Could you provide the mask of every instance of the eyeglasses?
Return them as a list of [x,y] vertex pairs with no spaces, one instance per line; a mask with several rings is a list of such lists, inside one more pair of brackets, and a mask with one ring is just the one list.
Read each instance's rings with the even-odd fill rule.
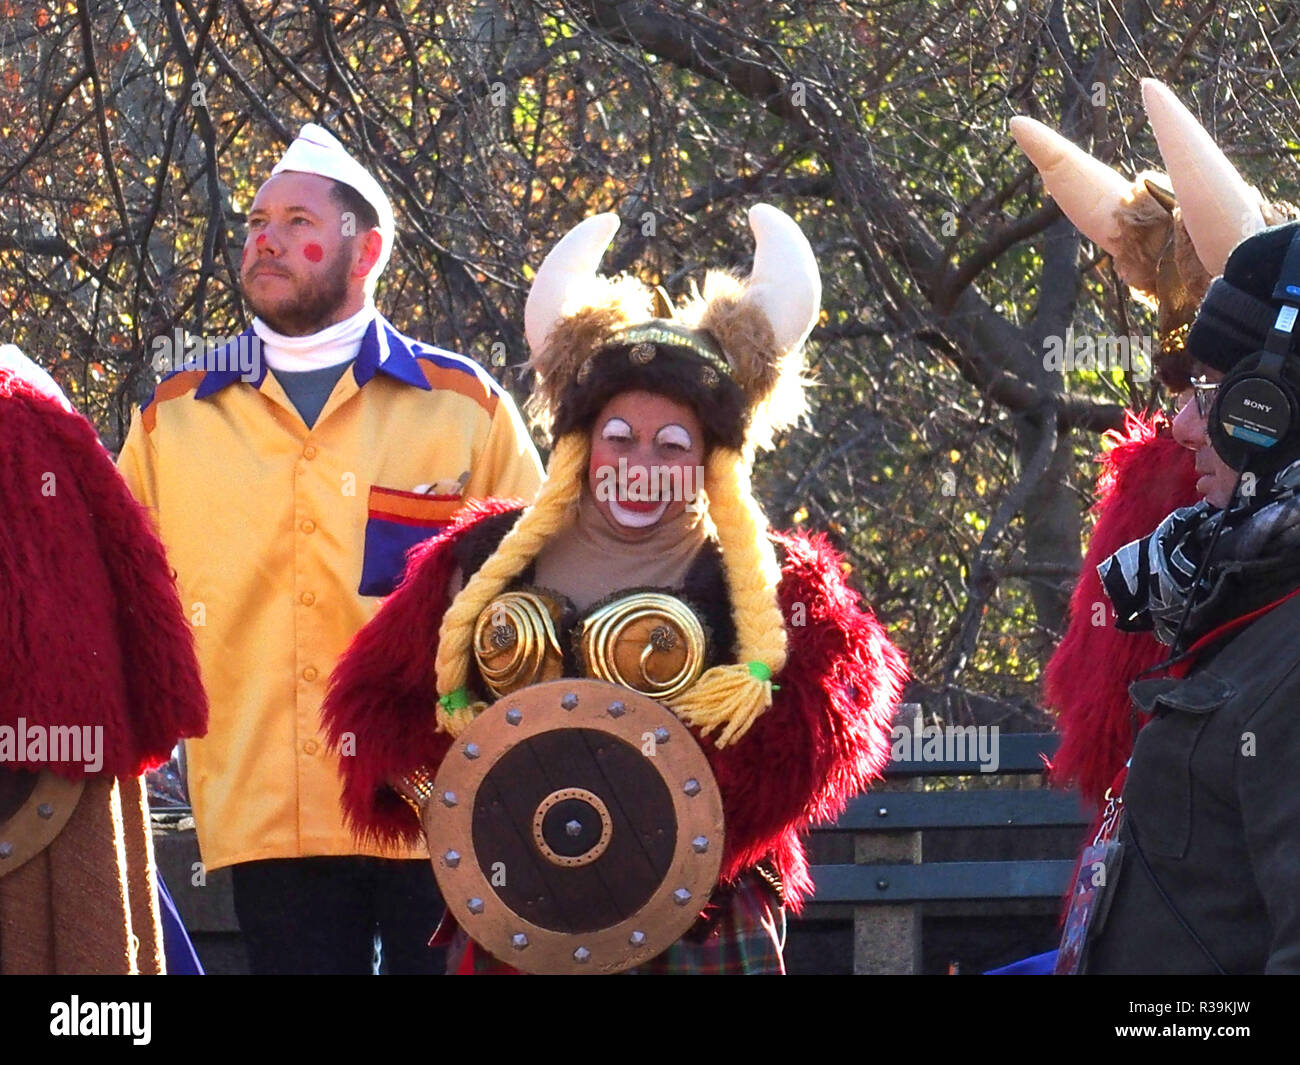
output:
[[[1208,382],[1202,377],[1190,380],[1190,390],[1195,401],[1198,414],[1202,419],[1207,418],[1216,398],[1219,382]],[[1178,405],[1180,410],[1185,406],[1187,401],[1185,400]]]

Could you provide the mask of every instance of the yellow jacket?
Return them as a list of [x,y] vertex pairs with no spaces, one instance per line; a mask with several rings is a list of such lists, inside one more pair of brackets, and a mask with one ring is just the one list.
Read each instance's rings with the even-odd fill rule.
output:
[[[469,498],[513,497],[531,501],[541,481],[541,464],[513,402],[474,361],[404,338],[378,317],[310,430],[264,363],[242,379],[240,369],[183,370],[165,378],[134,418],[118,465],[136,497],[150,509],[167,550],[193,631],[211,708],[208,735],[187,743],[188,782],[203,860],[208,869],[259,859],[362,853],[420,857],[420,850],[398,855],[355,844],[341,821],[339,766],[323,744],[318,713],[335,660],[399,578],[406,549],[437,531]],[[251,330],[208,359],[208,365],[239,367],[235,346],[257,343]]]

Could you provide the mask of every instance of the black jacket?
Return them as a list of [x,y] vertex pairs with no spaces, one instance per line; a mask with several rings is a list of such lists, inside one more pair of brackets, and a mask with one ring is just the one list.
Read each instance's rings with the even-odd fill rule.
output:
[[1156,716],[1139,732],[1124,790],[1123,854],[1103,923],[1094,932],[1085,963],[1085,972],[1168,973],[1300,973],[1300,598],[1297,594],[1203,654],[1187,677],[1139,681],[1129,689],[1138,706]]

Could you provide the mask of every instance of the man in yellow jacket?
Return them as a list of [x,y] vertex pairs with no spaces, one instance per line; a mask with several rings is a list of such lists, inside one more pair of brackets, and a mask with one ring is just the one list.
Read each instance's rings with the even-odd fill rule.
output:
[[256,315],[249,330],[226,343],[180,349],[182,337],[157,339],[154,367],[172,369],[134,419],[118,465],[137,498],[151,510],[169,556],[196,641],[211,708],[208,737],[187,743],[188,784],[205,868],[232,866],[236,908],[254,972],[369,972],[378,932],[386,972],[436,971],[437,962],[426,945],[442,908],[426,856],[355,844],[341,816],[339,768],[320,736],[319,709],[334,662],[400,578],[407,548],[437,532],[470,499],[497,496],[531,500],[542,478],[538,457],[511,398],[472,360],[401,336],[377,311],[372,294],[395,237],[392,208],[377,181],[323,128],[309,123],[259,190],[250,211],[240,277],[244,295]]

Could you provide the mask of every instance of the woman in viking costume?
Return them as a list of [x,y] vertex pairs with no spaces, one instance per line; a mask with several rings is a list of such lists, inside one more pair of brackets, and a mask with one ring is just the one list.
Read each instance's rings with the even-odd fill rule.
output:
[[[534,407],[549,424],[554,444],[544,487],[530,509],[497,501],[471,507],[449,531],[413,551],[403,583],[339,662],[324,711],[331,742],[343,752],[345,810],[357,834],[391,842],[417,842],[432,778],[449,749],[487,704],[556,677],[593,677],[640,692],[667,706],[698,740],[717,781],[726,826],[718,886],[690,932],[634,971],[782,972],[783,907],[797,910],[813,889],[800,836],[813,820],[831,818],[882,769],[889,756],[889,723],[906,675],[902,657],[846,582],[839,558],[820,536],[770,533],[749,485],[753,452],[801,413],[801,349],[820,308],[820,279],[811,247],[791,218],[760,204],[748,214],[757,243],[753,271],[745,281],[717,272],[678,316],[653,316],[650,293],[632,278],[603,279],[595,271],[619,224],[612,213],[589,218],[566,235],[545,259],[528,297],[525,326],[538,378]],[[449,967],[480,972],[496,963],[468,944]]]
[[134,502],[87,419],[74,412],[54,381],[10,344],[0,346],[0,647],[0,974],[147,974],[163,972],[164,960],[148,809],[140,773],[165,761],[179,738],[203,734],[208,716],[191,636],[160,544],[143,509]]
[[[1188,393],[1192,370],[1183,342],[1212,277],[1221,274],[1231,251],[1244,237],[1295,215],[1289,204],[1267,202],[1242,177],[1201,125],[1166,85],[1154,79],[1142,80],[1143,101],[1168,174],[1145,170],[1130,180],[1044,125],[1024,116],[1012,119],[1011,132],[1042,176],[1045,189],[1084,235],[1111,257],[1117,274],[1138,301],[1156,310],[1159,347],[1154,368],[1170,396]],[[1057,784],[1077,786],[1098,809],[1133,748],[1135,721],[1127,687],[1142,672],[1167,658],[1168,648],[1148,633],[1124,631],[1111,622],[1096,624],[1096,605],[1108,603],[1096,568],[1122,546],[1151,532],[1171,511],[1198,501],[1193,455],[1172,438],[1169,417],[1159,414],[1149,418],[1129,415],[1124,432],[1110,432],[1097,486],[1096,521],[1073,596],[1068,630],[1044,673],[1047,703],[1058,711],[1062,741],[1052,768]]]

